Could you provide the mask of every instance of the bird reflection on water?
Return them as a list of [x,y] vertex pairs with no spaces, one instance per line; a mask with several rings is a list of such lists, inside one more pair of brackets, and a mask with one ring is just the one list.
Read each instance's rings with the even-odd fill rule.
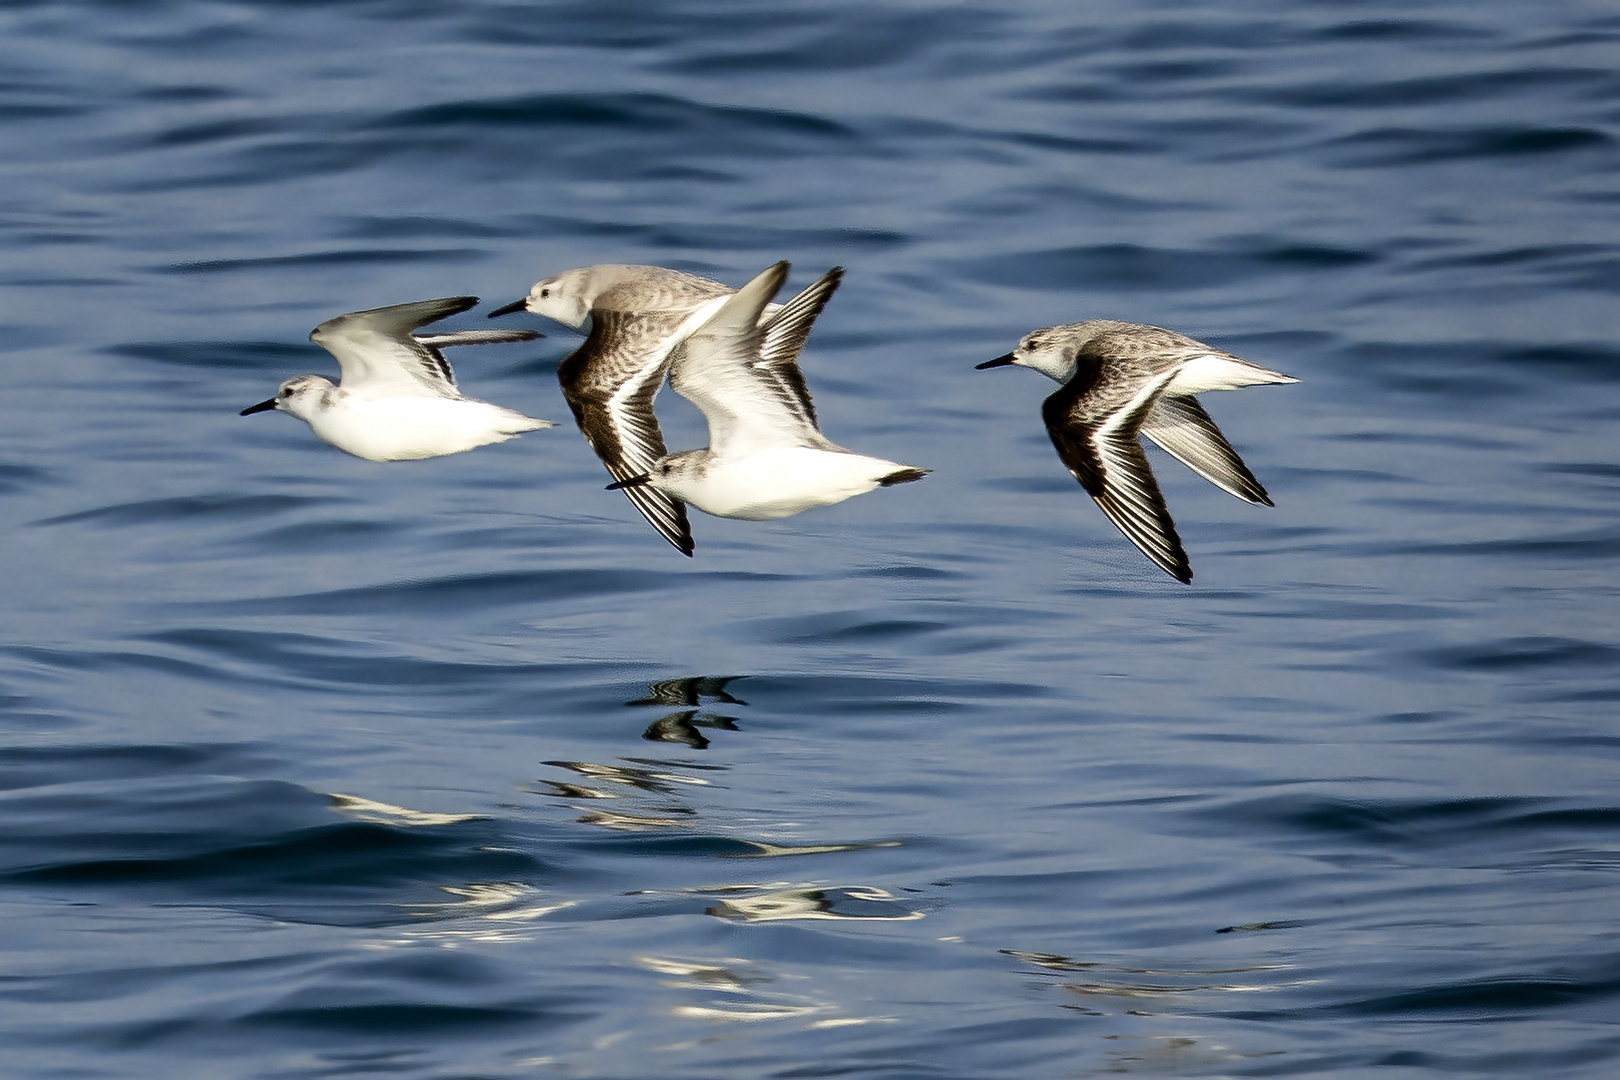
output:
[[654,722],[645,730],[642,737],[649,741],[681,743],[697,750],[707,749],[711,742],[698,728],[732,731],[739,731],[736,717],[700,714],[704,697],[721,703],[747,706],[745,702],[726,692],[726,685],[737,680],[739,676],[714,677],[698,676],[659,681],[651,684],[648,696],[626,703],[633,706],[658,704],[689,707],[679,712],[669,714]]
[[743,676],[695,676],[660,681],[651,683],[648,696],[628,702],[629,705],[700,706],[703,698],[712,698],[721,703],[747,706],[746,702],[731,695],[726,689],[729,684],[740,680]]
[[909,907],[885,890],[871,887],[783,888],[767,891],[750,890],[748,894],[729,898],[722,903],[705,909],[707,915],[749,922],[837,919],[907,921],[924,918],[925,912]]
[[739,731],[734,717],[699,717],[697,710],[688,710],[668,715],[652,723],[643,733],[643,740],[682,743],[694,749],[703,750],[709,748],[710,742],[697,728],[706,727],[729,731]]

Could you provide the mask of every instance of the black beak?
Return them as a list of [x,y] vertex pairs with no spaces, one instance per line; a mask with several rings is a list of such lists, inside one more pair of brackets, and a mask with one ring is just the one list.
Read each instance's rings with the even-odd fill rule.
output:
[[274,397],[254,405],[242,410],[239,415],[245,416],[275,409],[278,399]]
[[526,309],[526,298],[524,298],[494,310],[488,313],[487,318],[493,318],[498,317]]
[[1014,354],[1010,353],[974,366],[976,370],[982,370],[995,367],[1010,365],[1015,363]]
[[632,477],[614,482],[606,486],[605,490],[618,490],[647,484],[650,480],[650,474],[643,474],[638,476]]

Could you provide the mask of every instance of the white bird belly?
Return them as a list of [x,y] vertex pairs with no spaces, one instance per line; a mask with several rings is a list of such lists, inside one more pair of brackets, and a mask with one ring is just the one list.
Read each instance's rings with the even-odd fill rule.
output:
[[505,408],[476,400],[424,396],[371,399],[350,398],[318,411],[310,419],[311,426],[319,438],[351,454],[373,461],[410,460],[446,455],[505,440],[518,433],[551,425]]
[[671,492],[710,515],[748,520],[768,520],[790,516],[812,508],[834,504],[878,487],[883,478],[907,467],[896,463],[856,454],[803,447],[789,447],[765,451],[734,461],[710,464],[701,479]]

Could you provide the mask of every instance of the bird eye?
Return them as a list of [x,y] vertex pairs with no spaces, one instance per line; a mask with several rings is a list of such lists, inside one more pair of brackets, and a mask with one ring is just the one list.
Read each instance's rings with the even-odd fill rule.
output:
[[291,388],[284,388],[280,393],[280,397],[284,399],[289,398],[292,394]]
[[541,298],[545,298],[549,297],[549,289],[543,288],[540,294]]

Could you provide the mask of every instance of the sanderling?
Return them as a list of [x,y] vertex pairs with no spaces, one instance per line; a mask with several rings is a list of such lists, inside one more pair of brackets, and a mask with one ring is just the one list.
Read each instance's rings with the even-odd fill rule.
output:
[[[652,266],[605,264],[566,271],[535,283],[525,298],[491,312],[491,318],[523,309],[578,329],[589,316],[592,323],[585,343],[559,365],[559,380],[581,432],[616,482],[642,477],[668,452],[652,406],[672,361],[685,341],[736,291],[724,284],[680,271]],[[774,379],[801,378],[791,360],[802,346],[810,325],[837,283],[835,276],[829,286],[813,285],[787,306],[768,305],[764,313],[767,353],[788,357],[787,369],[772,372]],[[649,485],[634,482],[622,488],[643,516],[677,549],[690,556],[695,548],[683,502]],[[814,304],[810,318],[774,318],[776,312]],[[807,409],[809,394],[800,393]]]
[[416,302],[341,315],[319,325],[309,337],[336,357],[342,374],[338,386],[319,375],[300,375],[282,383],[277,396],[243,410],[241,416],[276,409],[306,420],[319,438],[351,454],[374,461],[420,459],[459,452],[552,425],[509,409],[460,395],[452,369],[440,350],[448,346],[529,341],[543,335],[531,331],[471,330],[416,336],[410,331],[477,305],[477,297],[457,297]]
[[1269,506],[1272,502],[1193,395],[1260,384],[1284,384],[1298,381],[1165,328],[1107,320],[1093,320],[1035,330],[1025,336],[1013,352],[976,366],[981,369],[1012,364],[1033,368],[1063,385],[1043,402],[1042,417],[1061,460],[1123,534],[1167,573],[1184,583],[1192,581],[1191,568],[1137,435],[1142,434],[1214,484],[1244,500]]
[[818,429],[814,408],[795,359],[814,321],[842,277],[842,268],[835,268],[787,304],[763,319],[768,305],[787,277],[788,263],[778,261],[729,298],[691,334],[670,369],[671,387],[698,406],[708,421],[710,447],[661,456],[646,473],[609,485],[617,488],[654,487],[715,516],[759,520],[786,517],[814,507],[830,505],[875,488],[919,480],[928,470],[853,453],[827,440]]
[[[570,270],[535,283],[525,298],[490,312],[492,318],[523,309],[578,329],[588,316],[592,322],[586,341],[559,366],[558,377],[580,431],[615,481],[645,473],[667,450],[652,405],[663,382],[672,353],[732,290],[717,282],[661,267],[606,264]],[[690,557],[694,544],[683,504],[653,489],[633,486],[624,492],[653,527],[679,550]]]

